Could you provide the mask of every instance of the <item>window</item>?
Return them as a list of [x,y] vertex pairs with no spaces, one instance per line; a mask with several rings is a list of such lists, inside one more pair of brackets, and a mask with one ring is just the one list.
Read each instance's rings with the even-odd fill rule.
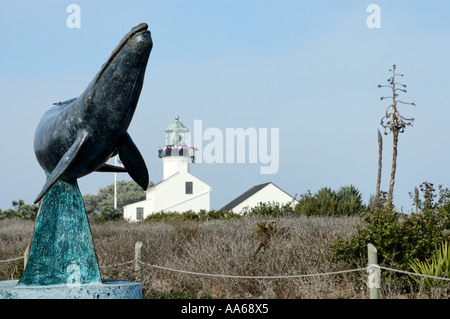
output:
[[141,220],[143,219],[143,215],[144,211],[143,207],[137,207],[136,210],[136,218],[137,220]]
[[193,182],[186,182],[185,187],[185,193],[188,194],[193,194]]

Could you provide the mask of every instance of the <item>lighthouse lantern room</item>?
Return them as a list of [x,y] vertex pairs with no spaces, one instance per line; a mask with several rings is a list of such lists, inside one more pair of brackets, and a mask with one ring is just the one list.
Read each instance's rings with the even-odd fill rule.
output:
[[158,148],[158,155],[163,161],[163,178],[164,180],[176,173],[181,171],[184,172],[189,172],[189,163],[195,163],[195,154],[196,148],[190,145],[190,141],[191,139],[189,129],[179,121],[179,115],[175,116],[175,121],[168,125],[165,131],[166,135],[165,142],[166,145]]

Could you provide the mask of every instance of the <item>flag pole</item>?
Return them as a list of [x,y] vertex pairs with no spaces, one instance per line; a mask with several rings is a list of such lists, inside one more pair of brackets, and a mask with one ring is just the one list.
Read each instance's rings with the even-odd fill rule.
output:
[[[115,172],[114,175],[114,209],[117,209],[117,172]],[[117,154],[115,157],[115,166],[117,166]]]

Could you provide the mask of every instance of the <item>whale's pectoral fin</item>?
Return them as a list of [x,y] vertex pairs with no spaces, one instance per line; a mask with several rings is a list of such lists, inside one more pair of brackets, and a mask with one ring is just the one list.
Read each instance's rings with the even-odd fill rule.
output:
[[40,201],[45,194],[53,185],[64,172],[72,161],[76,156],[88,136],[88,131],[80,131],[75,141],[72,145],[60,160],[54,169],[48,177],[46,182],[41,191],[37,197],[34,202],[35,204]]
[[126,133],[121,145],[119,149],[119,156],[129,174],[134,181],[145,190],[148,188],[149,181],[149,177],[147,168],[143,158],[141,154],[132,140],[128,133]]
[[63,104],[67,105],[75,101],[78,98],[73,98],[62,102],[61,101],[53,103],[53,105],[61,105]]
[[107,164],[105,164],[96,170],[98,172],[127,172],[127,170],[123,167]]

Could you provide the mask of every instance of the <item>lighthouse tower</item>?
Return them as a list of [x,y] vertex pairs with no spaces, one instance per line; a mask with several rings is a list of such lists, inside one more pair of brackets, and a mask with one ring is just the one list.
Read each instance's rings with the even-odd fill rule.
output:
[[147,215],[163,212],[180,212],[191,211],[198,212],[201,210],[210,210],[210,195],[212,188],[207,184],[189,172],[189,164],[195,162],[195,154],[196,148],[190,145],[190,136],[189,129],[184,126],[179,120],[179,116],[175,116],[175,121],[168,125],[165,131],[165,146],[159,147],[158,151],[158,155],[163,161],[163,179],[152,187],[147,190],[145,200],[130,204],[124,207],[124,218],[130,221],[138,221],[146,218]]
[[189,172],[189,164],[195,162],[195,154],[196,148],[190,145],[190,134],[189,129],[182,124],[179,120],[179,115],[175,116],[175,121],[169,124],[165,130],[166,137],[165,138],[165,146],[158,148],[158,155],[163,161],[163,180],[165,180],[171,176],[178,172]]

